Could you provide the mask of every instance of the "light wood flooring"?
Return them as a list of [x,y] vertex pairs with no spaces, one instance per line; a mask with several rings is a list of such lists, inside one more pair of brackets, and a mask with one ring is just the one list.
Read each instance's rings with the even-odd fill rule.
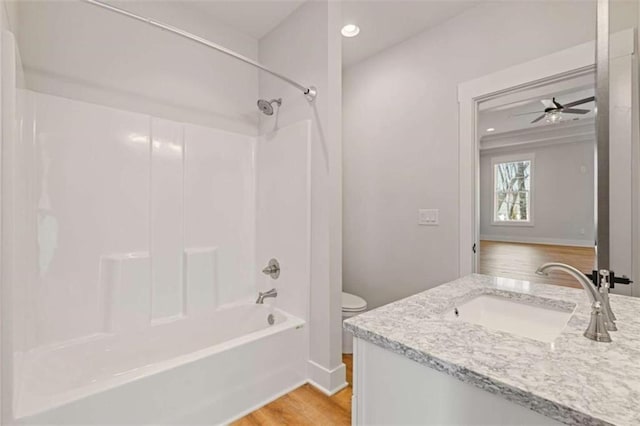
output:
[[334,395],[330,397],[308,384],[302,386],[240,419],[231,425],[236,426],[330,426],[351,425],[352,371],[352,355],[343,355],[343,362],[345,363],[348,386]]
[[590,273],[593,269],[595,262],[595,249],[590,247],[576,247],[552,245],[481,241],[478,266],[478,272],[483,274],[524,280],[579,288],[580,286],[572,277],[565,273],[552,270],[548,277],[535,275],[536,269],[545,262],[559,262],[569,264],[586,273]]

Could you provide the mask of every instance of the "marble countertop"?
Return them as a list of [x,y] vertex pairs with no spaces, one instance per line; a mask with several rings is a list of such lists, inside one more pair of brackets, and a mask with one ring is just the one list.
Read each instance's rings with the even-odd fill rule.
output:
[[[473,274],[346,320],[343,326],[358,337],[478,387],[561,422],[572,425],[640,425],[640,299],[611,295],[610,302],[617,319],[618,332],[611,332],[612,343],[598,343],[585,338],[583,334],[589,322],[590,304],[585,290]],[[542,299],[559,307],[575,305],[575,311],[565,328],[551,344],[469,323],[444,319],[442,314],[477,294],[494,294],[537,302]]]

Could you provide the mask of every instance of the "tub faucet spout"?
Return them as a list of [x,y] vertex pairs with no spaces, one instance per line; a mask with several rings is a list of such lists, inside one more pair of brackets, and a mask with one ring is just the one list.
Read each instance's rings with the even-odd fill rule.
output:
[[275,298],[277,295],[277,291],[275,288],[265,292],[260,292],[256,301],[256,304],[263,304],[265,298]]

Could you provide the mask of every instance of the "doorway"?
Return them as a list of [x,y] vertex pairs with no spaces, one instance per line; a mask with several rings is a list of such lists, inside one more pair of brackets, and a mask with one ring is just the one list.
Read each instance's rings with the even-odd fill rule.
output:
[[595,75],[589,74],[531,88],[520,96],[506,94],[478,104],[477,134],[479,138],[478,149],[479,182],[477,198],[479,202],[479,235],[478,272],[494,276],[577,287],[579,283],[564,274],[546,277],[536,275],[535,271],[541,264],[552,261],[571,264],[586,272],[594,270],[596,257],[595,246],[595,102]]
[[[592,271],[595,257],[594,189],[595,185],[595,104],[591,98],[595,93],[594,42],[589,42],[461,84],[458,88],[460,127],[459,181],[460,185],[460,254],[459,271],[461,276],[476,272],[540,282],[545,280],[534,275],[538,265],[551,257],[556,261],[571,261],[587,273]],[[505,178],[499,173],[512,173]],[[558,284],[557,276],[550,279]]]

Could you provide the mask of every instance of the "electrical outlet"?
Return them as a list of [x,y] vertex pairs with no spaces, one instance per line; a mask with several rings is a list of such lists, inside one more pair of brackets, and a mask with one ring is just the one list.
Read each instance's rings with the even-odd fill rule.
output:
[[434,226],[439,225],[439,209],[419,209],[418,214],[418,224],[421,225]]

